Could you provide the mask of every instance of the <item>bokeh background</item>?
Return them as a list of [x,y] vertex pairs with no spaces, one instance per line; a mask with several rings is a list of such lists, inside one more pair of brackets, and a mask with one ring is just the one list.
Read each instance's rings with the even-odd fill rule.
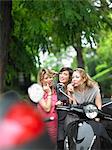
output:
[[96,80],[99,84],[101,89],[102,97],[107,97],[111,98],[112,94],[112,0],[12,0],[1,0],[0,3],[0,93],[7,90],[14,89],[24,94],[28,93],[27,92],[27,88],[33,83],[37,82],[37,74],[40,68],[45,67],[54,69],[55,71],[59,71],[60,67],[67,66],[74,68],[79,67],[85,68],[92,78]]

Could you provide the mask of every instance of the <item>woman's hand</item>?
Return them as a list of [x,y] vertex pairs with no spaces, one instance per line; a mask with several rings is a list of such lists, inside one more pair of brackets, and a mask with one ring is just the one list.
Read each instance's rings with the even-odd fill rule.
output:
[[72,93],[74,92],[74,88],[72,84],[71,83],[67,85],[67,90],[69,94],[69,92]]
[[96,123],[97,122],[100,122],[100,118],[95,118]]
[[77,104],[76,98],[75,98],[73,94],[74,92],[74,85],[73,87],[72,83],[71,83],[67,85],[67,94],[68,94],[70,98],[69,99],[69,103],[72,104]]
[[57,101],[55,105],[58,106],[62,105],[63,104],[60,100],[58,101]]
[[49,94],[50,96],[51,92],[51,89],[49,85],[50,84],[45,84],[47,85],[43,85],[43,90]]

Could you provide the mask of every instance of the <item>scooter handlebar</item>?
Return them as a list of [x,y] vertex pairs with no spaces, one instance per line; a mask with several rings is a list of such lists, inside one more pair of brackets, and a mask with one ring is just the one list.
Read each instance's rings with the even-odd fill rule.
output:
[[56,109],[58,110],[67,111],[71,112],[70,111],[72,112],[75,111],[79,112],[83,112],[83,107],[81,105],[71,104],[73,105],[65,106],[57,106]]

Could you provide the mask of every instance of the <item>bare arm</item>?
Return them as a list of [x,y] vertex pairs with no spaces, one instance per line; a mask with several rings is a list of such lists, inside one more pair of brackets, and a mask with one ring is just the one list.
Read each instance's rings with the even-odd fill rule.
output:
[[51,109],[52,95],[51,89],[50,88],[48,84],[44,86],[43,85],[43,90],[47,92],[48,94],[46,102],[44,99],[41,99],[41,101],[39,103],[42,107],[44,110],[44,111],[49,112]]
[[52,98],[51,94],[49,94],[46,101],[43,99],[39,102],[42,107],[44,110],[44,111],[49,112],[51,109],[51,102]]
[[[95,103],[99,110],[101,110],[102,106],[101,94],[99,92],[96,96]],[[100,120],[100,118],[95,118],[95,120],[99,122]]]
[[100,109],[101,111],[102,106],[102,102],[100,93],[99,92],[96,96],[95,103],[99,110]]

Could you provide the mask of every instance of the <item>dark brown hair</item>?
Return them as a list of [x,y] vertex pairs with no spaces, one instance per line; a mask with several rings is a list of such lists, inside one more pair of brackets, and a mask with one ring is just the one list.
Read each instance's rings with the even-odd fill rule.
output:
[[65,71],[68,71],[69,73],[69,78],[68,85],[70,83],[72,79],[73,69],[72,69],[68,67],[64,67],[60,69],[62,70],[59,71],[58,78],[58,84],[59,82],[59,74]]

